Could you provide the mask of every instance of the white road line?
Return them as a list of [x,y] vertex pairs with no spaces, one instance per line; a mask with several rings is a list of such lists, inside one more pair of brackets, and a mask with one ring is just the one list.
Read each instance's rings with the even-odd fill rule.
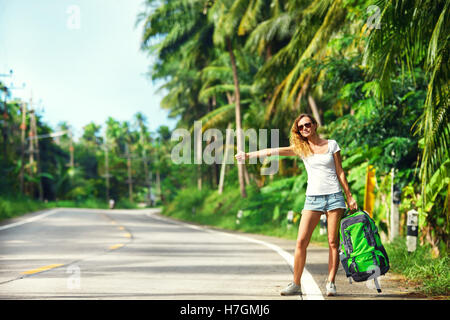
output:
[[1,226],[0,227],[0,231],[3,230],[15,227],[28,223],[36,221],[59,212],[61,210],[59,209],[53,209],[49,211],[41,214],[40,214],[28,219],[20,221],[14,223]]
[[[153,212],[151,213],[147,213],[148,216],[162,221],[166,221],[174,222],[189,228],[208,232],[213,233],[217,233],[228,236],[233,237],[238,239],[263,245],[273,250],[279,254],[291,267],[293,270],[294,262],[294,257],[289,253],[278,246],[267,242],[240,235],[233,234],[210,229],[173,220],[165,219],[159,216],[155,216]],[[303,300],[324,300],[324,298],[319,287],[313,278],[310,272],[305,267],[302,274],[301,283],[303,294]]]
[[35,216],[31,218],[20,221],[13,223],[0,226],[0,231],[18,226],[36,221],[64,210],[76,211],[81,212],[91,212],[113,214],[146,214],[160,211],[160,209],[151,209],[139,211],[133,210],[120,210],[98,209],[76,208],[56,208],[49,211]]

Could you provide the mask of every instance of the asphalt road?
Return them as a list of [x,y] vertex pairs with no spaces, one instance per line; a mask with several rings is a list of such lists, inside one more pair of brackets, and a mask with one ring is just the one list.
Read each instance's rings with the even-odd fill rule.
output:
[[[327,270],[328,249],[311,245],[308,250],[307,269],[302,278],[303,296],[281,297],[278,292],[291,281],[294,241],[264,236],[227,232],[175,221],[158,215],[158,209],[136,210],[55,209],[48,211],[30,214],[0,224],[0,299],[126,299],[203,300],[276,300],[325,299],[324,294]],[[408,299],[407,291],[398,289],[392,281],[381,281],[384,293],[378,294],[364,283],[349,285],[340,268],[336,284],[339,295],[331,299]]]

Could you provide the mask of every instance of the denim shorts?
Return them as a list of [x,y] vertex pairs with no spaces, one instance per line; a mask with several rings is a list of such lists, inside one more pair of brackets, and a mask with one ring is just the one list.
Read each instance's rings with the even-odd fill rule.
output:
[[306,196],[306,198],[303,210],[323,211],[324,212],[340,208],[346,209],[346,205],[343,193],[341,191],[336,193],[325,195],[310,196]]

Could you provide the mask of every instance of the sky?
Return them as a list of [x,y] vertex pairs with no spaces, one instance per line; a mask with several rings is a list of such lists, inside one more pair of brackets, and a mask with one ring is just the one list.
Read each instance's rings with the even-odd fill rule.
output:
[[0,0],[0,74],[8,74],[11,68],[14,76],[0,78],[8,86],[12,82],[14,87],[21,87],[25,82],[25,88],[12,90],[12,97],[19,97],[27,101],[32,97],[36,109],[47,124],[56,129],[59,122],[66,121],[73,127],[75,137],[81,136],[83,126],[91,122],[102,125],[109,116],[122,121],[132,121],[134,114],[140,111],[147,117],[150,131],[155,131],[161,125],[166,125],[173,130],[177,120],[168,118],[168,111],[160,108],[160,102],[164,94],[156,92],[163,82],[153,84],[146,74],[154,60],[138,48],[142,31],[142,23],[135,28],[137,14],[144,9],[142,0]]

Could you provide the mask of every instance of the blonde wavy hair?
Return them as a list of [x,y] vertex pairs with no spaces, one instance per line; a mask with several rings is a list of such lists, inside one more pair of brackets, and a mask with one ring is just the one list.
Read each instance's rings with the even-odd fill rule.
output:
[[300,114],[294,121],[291,128],[289,140],[292,147],[293,145],[293,150],[299,157],[304,158],[313,154],[312,150],[310,148],[306,138],[302,136],[300,132],[299,133],[298,123],[303,117],[308,117],[311,121],[317,128],[318,124],[314,117],[309,114]]

